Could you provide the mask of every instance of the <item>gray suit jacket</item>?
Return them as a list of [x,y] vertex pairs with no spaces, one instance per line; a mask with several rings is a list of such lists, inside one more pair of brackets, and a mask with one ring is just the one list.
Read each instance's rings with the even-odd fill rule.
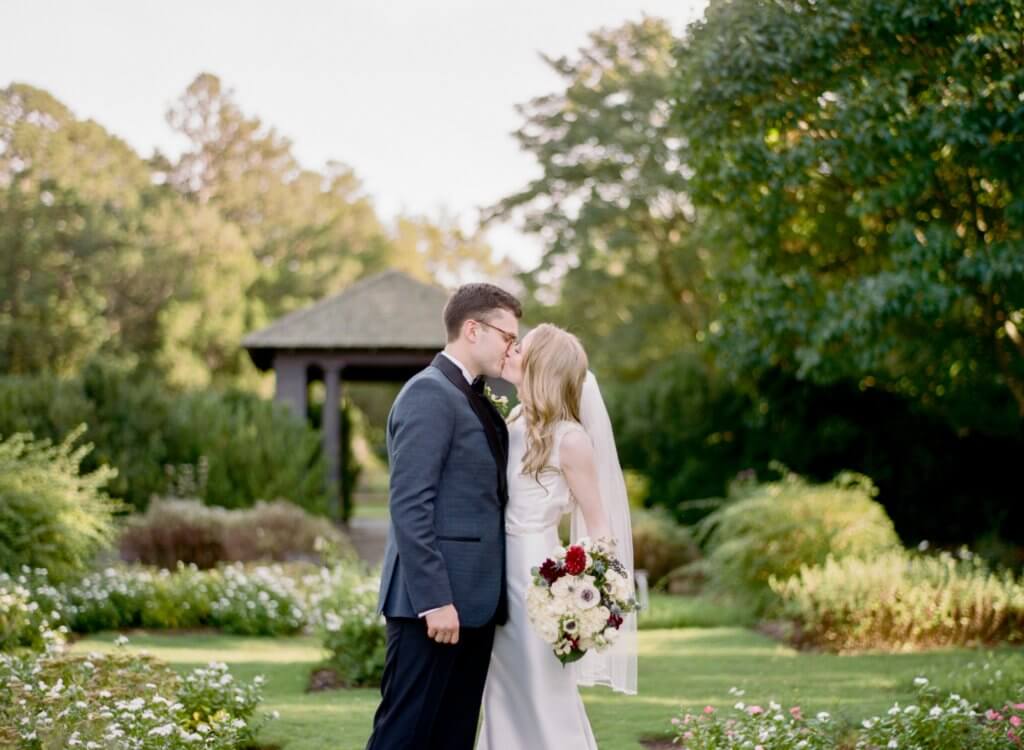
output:
[[506,473],[509,437],[503,419],[487,398],[472,391],[458,367],[439,353],[431,365],[406,383],[393,405],[388,418],[386,439],[390,463],[390,534],[385,553],[378,608],[387,617],[417,618],[419,612],[454,603],[462,627],[481,627],[493,618],[501,625],[507,620],[505,560],[504,507],[507,502]]

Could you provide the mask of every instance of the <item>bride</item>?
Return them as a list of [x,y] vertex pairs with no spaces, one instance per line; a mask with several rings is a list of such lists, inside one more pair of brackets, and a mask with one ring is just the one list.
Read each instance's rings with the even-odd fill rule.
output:
[[633,559],[628,500],[607,411],[581,344],[575,336],[555,326],[542,323],[507,355],[501,377],[516,385],[521,403],[509,416],[508,502],[505,513],[509,614],[507,623],[496,631],[484,693],[483,723],[476,750],[590,750],[598,748],[578,690],[579,685],[604,685],[628,694],[636,694],[636,614],[627,615],[615,646],[603,653],[589,652],[579,661],[563,666],[528,621],[525,598],[532,579],[531,571],[559,545],[558,525],[564,514],[571,514],[571,539],[608,537],[616,542],[615,555],[633,577]]

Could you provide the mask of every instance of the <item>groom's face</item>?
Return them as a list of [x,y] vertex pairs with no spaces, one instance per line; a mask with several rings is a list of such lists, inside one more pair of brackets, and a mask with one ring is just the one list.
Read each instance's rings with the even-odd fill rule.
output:
[[482,373],[492,378],[500,377],[505,364],[505,360],[519,335],[519,321],[512,312],[499,308],[489,314],[477,330],[475,346],[478,362]]

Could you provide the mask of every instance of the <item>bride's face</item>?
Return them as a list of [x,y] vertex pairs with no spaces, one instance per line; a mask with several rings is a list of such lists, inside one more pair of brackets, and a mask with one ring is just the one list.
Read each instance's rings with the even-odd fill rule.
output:
[[521,385],[523,377],[522,366],[523,357],[528,348],[532,332],[524,337],[520,343],[513,346],[508,352],[505,358],[501,374],[501,378],[517,387]]

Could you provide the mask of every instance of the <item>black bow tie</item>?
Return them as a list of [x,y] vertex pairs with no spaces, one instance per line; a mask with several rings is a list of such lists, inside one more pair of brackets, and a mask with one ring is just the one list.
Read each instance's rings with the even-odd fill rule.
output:
[[472,382],[470,386],[472,390],[478,394],[483,395],[485,386],[485,380],[483,376],[477,376]]

